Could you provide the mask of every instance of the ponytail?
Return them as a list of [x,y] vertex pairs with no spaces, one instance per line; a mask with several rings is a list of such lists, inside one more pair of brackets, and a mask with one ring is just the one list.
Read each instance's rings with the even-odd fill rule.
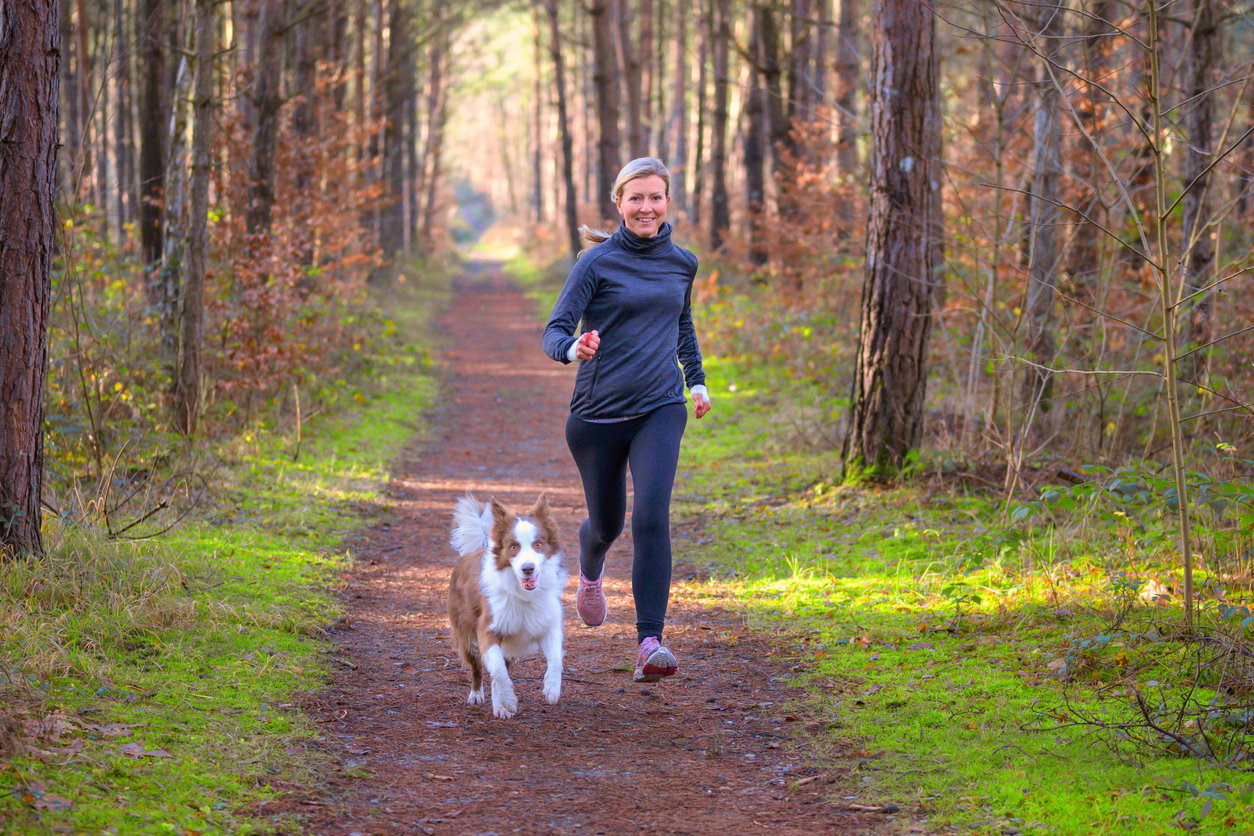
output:
[[607,240],[611,237],[612,233],[601,230],[596,230],[585,225],[578,227],[578,232],[581,243],[583,247],[577,256],[581,256],[593,247]]

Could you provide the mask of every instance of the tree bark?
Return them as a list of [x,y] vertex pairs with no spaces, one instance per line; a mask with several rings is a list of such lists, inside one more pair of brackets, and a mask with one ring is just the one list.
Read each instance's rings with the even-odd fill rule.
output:
[[788,67],[788,95],[786,111],[788,123],[808,121],[813,118],[812,105],[813,100],[812,57],[814,41],[811,35],[813,29],[810,20],[813,13],[812,0],[791,0],[790,45]]
[[758,268],[767,262],[768,254],[762,241],[766,199],[765,188],[766,147],[768,143],[767,91],[765,74],[762,69],[765,62],[765,19],[770,17],[770,11],[762,2],[754,5],[751,18],[750,49],[754,65],[750,70],[751,83],[746,93],[744,113],[745,129],[743,140],[743,162],[745,178],[745,223],[748,239],[748,261]]
[[688,165],[688,125],[687,92],[689,73],[689,64],[687,54],[687,30],[688,12],[678,3],[674,13],[675,36],[674,67],[674,82],[671,120],[674,138],[671,158],[668,162],[671,173],[671,193],[677,209],[681,212],[688,210],[688,199],[686,169]]
[[695,107],[697,116],[694,135],[694,148],[692,164],[693,178],[693,187],[691,191],[691,218],[694,227],[700,227],[702,202],[705,191],[705,142],[709,63],[713,33],[713,0],[693,0],[699,21],[698,72]]
[[639,35],[636,53],[638,57],[641,97],[640,102],[640,151],[633,156],[655,155],[656,144],[654,140],[654,104],[656,80],[662,65],[655,53],[655,42],[653,22],[655,13],[653,0],[637,0],[640,20]]
[[139,59],[142,70],[139,112],[144,115],[140,120],[140,137],[139,182],[140,200],[139,212],[141,241],[144,263],[154,268],[163,257],[164,184],[166,157],[165,139],[169,121],[169,103],[166,98],[165,40],[168,30],[164,0],[140,0],[139,39],[140,54]]
[[[1210,220],[1210,174],[1207,169],[1214,159],[1213,135],[1215,86],[1215,69],[1222,48],[1213,0],[1192,0],[1189,16],[1192,34],[1187,54],[1185,99],[1189,101],[1185,115],[1186,143],[1183,184],[1183,238],[1186,256],[1185,295],[1199,294],[1183,308],[1182,345],[1196,348],[1207,343],[1212,335],[1212,293],[1199,290],[1214,280],[1215,247],[1213,234],[1208,227]],[[1187,356],[1180,373],[1193,382],[1204,383],[1208,369],[1208,350],[1202,348]]]
[[531,22],[533,47],[532,52],[532,95],[529,134],[531,153],[531,203],[532,223],[542,223],[545,217],[544,200],[543,156],[543,78],[541,56],[543,50],[540,19],[541,11],[538,3],[533,5]]
[[[124,0],[114,0],[114,40],[116,47],[116,109],[114,151],[117,177],[116,210],[120,231],[124,229],[126,224],[136,220],[134,216],[135,199],[132,145],[132,100],[130,58],[130,37],[128,29],[125,25]],[[119,238],[125,238],[124,232]]]
[[859,84],[858,33],[858,14],[859,0],[840,0],[840,8],[836,49],[835,87],[838,116],[837,163],[841,176],[847,179],[851,178],[857,168],[856,127],[857,92]]
[[[1072,292],[1081,300],[1092,301],[1098,278],[1101,233],[1097,223],[1104,223],[1105,208],[1094,181],[1102,166],[1095,145],[1082,136],[1076,141],[1081,144],[1072,155],[1072,178],[1075,182],[1075,193],[1070,201],[1081,212],[1073,218],[1076,226],[1067,257],[1067,272],[1073,285]],[[1113,39],[1112,17],[1115,13],[1114,0],[1095,0],[1083,27],[1082,64],[1082,94],[1076,97],[1075,108],[1080,121],[1088,135],[1097,139],[1104,135],[1106,95],[1098,87],[1109,74]],[[983,86],[992,96],[992,83]]]
[[845,471],[881,478],[898,471],[921,441],[927,376],[927,348],[941,263],[940,170],[940,122],[935,27],[930,5],[911,0],[875,0],[873,7],[873,72],[871,88],[871,132],[872,142],[870,200],[858,352],[852,390],[850,417],[842,453]]
[[572,258],[577,257],[580,250],[577,213],[577,201],[574,179],[573,145],[569,122],[557,0],[547,0],[547,8],[550,26],[550,53],[554,64],[559,126],[562,148],[563,178],[565,189],[565,218],[571,249]]
[[255,115],[250,172],[249,204],[246,214],[246,227],[252,237],[265,237],[269,234],[275,193],[275,161],[278,139],[280,109],[283,102],[281,90],[287,29],[282,0],[261,0],[259,46],[256,70],[251,97]]
[[641,51],[634,42],[632,34],[633,23],[632,4],[629,0],[614,0],[616,8],[615,21],[617,25],[618,44],[622,74],[622,87],[626,93],[627,112],[626,119],[628,146],[628,155],[633,158],[645,156],[648,152],[642,117],[642,104]]
[[730,224],[726,177],[727,157],[728,94],[731,83],[729,76],[729,0],[713,0],[711,46],[713,59],[714,91],[714,106],[711,127],[711,188],[710,207],[711,211],[710,240],[712,249],[719,250],[725,243]]
[[[1028,200],[1027,256],[1028,280],[1023,316],[1026,327],[1025,347],[1029,356],[1038,364],[1048,366],[1053,363],[1057,342],[1053,329],[1053,312],[1060,261],[1059,225],[1061,218],[1059,203],[1062,172],[1058,90],[1051,81],[1047,68],[1041,65],[1036,79],[1037,91],[1033,127],[1032,186]],[[1061,0],[1047,0],[1035,6],[1037,13],[1034,25],[1039,41],[1039,51],[1046,55],[1053,54],[1063,31]],[[1025,375],[1021,399],[1027,417],[1038,404],[1042,411],[1049,411],[1052,403],[1053,375],[1038,367],[1029,367]]]
[[161,258],[153,272],[152,284],[154,305],[157,309],[161,338],[160,350],[163,366],[170,371],[172,384],[177,371],[180,319],[179,309],[189,230],[187,211],[188,171],[186,160],[186,138],[189,119],[189,99],[191,83],[187,55],[180,55],[170,103],[172,112],[166,144],[168,159],[163,179],[164,189],[162,212],[163,228]]
[[425,158],[428,163],[424,177],[426,190],[422,232],[423,241],[428,248],[434,245],[435,213],[437,208],[443,141],[443,133],[447,112],[447,91],[449,71],[449,49],[447,29],[442,28],[432,37],[429,61],[430,96],[428,102],[429,123]]
[[410,0],[392,0],[391,11],[388,66],[384,83],[386,100],[383,142],[383,164],[389,191],[389,203],[381,210],[380,229],[380,244],[386,256],[393,257],[403,250],[406,226],[405,213],[406,173],[405,151],[407,139],[405,127],[408,104],[413,95],[415,83],[415,64],[414,47],[410,30]]
[[80,111],[81,101],[80,89],[82,82],[76,54],[73,7],[73,0],[59,0],[59,39],[62,56],[61,83],[65,129],[63,135],[64,153],[60,154],[61,178],[64,199],[71,204],[76,203],[79,177],[78,163],[81,152],[83,116]]
[[827,81],[829,69],[829,55],[832,30],[835,24],[832,18],[832,0],[815,0],[816,4],[817,32],[814,36],[813,47],[813,89],[811,93],[811,116],[817,115],[814,109],[818,102],[826,101],[827,94]]
[[615,218],[617,214],[611,193],[618,169],[621,165],[619,158],[619,115],[616,80],[618,76],[618,65],[613,44],[613,23],[610,13],[610,0],[593,0],[588,10],[593,19],[593,39],[595,59],[594,83],[596,88],[596,96],[599,132],[598,149],[597,205],[603,222]]
[[173,427],[187,437],[195,434],[199,416],[201,351],[204,316],[204,292],[208,238],[208,217],[214,119],[213,83],[216,40],[214,0],[195,0],[195,28],[196,58],[193,107],[192,170],[190,194],[187,268],[183,285],[178,372],[175,381]]
[[93,153],[93,122],[98,116],[94,111],[93,57],[90,42],[90,25],[85,0],[75,0],[76,12],[76,35],[77,41],[75,53],[77,67],[80,122],[81,132],[78,138],[78,157],[74,162],[74,200],[85,197],[97,206],[103,205],[98,173],[94,165],[95,157]]
[[60,11],[56,0],[10,0],[0,18],[0,559],[42,553],[41,506],[44,455],[43,425],[47,370],[47,328],[54,250],[60,67]]

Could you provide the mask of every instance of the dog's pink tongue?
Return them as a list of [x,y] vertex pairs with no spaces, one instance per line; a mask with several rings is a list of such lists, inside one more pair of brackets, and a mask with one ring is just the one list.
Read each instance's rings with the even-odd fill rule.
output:
[[534,578],[529,578],[523,579],[522,584],[526,590],[534,590],[537,585],[537,579],[533,577]]

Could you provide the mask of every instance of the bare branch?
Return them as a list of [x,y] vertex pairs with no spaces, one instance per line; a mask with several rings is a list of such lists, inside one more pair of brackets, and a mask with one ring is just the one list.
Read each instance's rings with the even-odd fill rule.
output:
[[1055,368],[1035,362],[1024,357],[1016,355],[1012,355],[998,358],[998,360],[1011,360],[1054,375],[1071,374],[1094,376],[1138,376],[1163,377],[1161,372],[1146,370],[1097,370],[1065,369]]

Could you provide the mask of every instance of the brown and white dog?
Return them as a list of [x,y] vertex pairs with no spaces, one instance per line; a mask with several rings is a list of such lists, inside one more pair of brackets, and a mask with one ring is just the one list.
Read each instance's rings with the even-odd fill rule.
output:
[[558,702],[561,692],[563,644],[563,618],[561,598],[566,576],[555,523],[543,492],[527,515],[513,515],[495,500],[485,504],[469,493],[456,502],[451,543],[460,556],[453,571],[448,600],[453,645],[472,680],[467,703],[478,706],[485,702],[483,675],[485,667],[490,680],[493,711],[498,718],[507,719],[517,714],[517,697],[507,669],[512,660],[540,652],[547,662],[542,691],[549,704]]

